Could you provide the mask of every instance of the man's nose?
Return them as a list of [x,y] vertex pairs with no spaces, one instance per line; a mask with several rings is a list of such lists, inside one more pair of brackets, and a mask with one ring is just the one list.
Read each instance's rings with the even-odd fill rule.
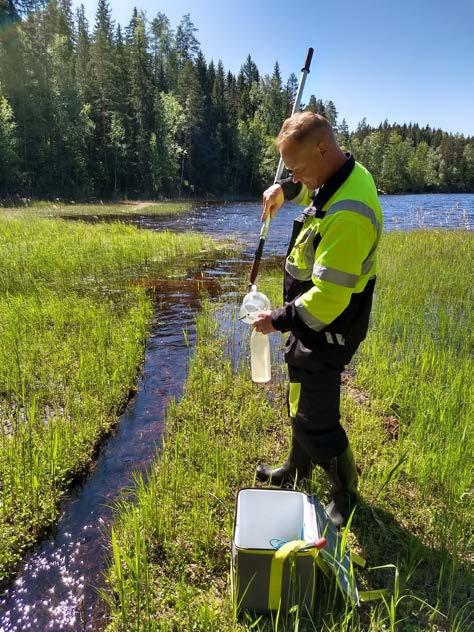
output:
[[292,173],[291,178],[292,178],[292,182],[296,184],[296,183],[300,182],[300,180],[298,176],[296,174]]

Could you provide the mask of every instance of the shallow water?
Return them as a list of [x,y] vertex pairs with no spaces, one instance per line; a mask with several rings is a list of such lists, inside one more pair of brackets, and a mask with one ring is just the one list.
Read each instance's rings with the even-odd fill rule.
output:
[[[474,225],[474,194],[424,194],[422,195],[385,195],[380,197],[384,218],[384,230],[406,230],[435,227],[472,229]],[[188,213],[184,213],[174,216],[140,216],[127,220],[147,229],[160,227],[175,231],[194,230],[224,236],[231,234],[240,239],[253,248],[261,226],[259,219],[260,205],[253,202],[245,203],[212,203],[198,205]],[[267,252],[283,254],[288,240],[288,231],[294,217],[298,212],[299,207],[293,204],[286,204],[273,220],[265,248]],[[123,216],[117,219],[124,220]]]
[[[232,235],[246,245],[242,256],[217,262],[210,268],[181,280],[150,279],[144,284],[155,292],[157,306],[136,394],[126,408],[115,431],[102,447],[95,470],[62,502],[62,515],[53,534],[26,557],[13,584],[0,597],[0,632],[58,630],[101,630],[106,623],[104,608],[95,588],[105,585],[102,575],[108,564],[108,529],[112,515],[111,506],[123,489],[131,486],[134,472],[146,473],[160,445],[168,401],[180,396],[187,371],[189,357],[195,342],[195,316],[200,307],[202,290],[212,298],[224,294],[229,301],[238,304],[246,290],[240,279],[243,265],[247,270],[257,242],[260,225],[258,203],[239,203],[199,205],[189,213],[170,217],[138,216],[117,218],[151,230],[169,229],[178,231],[197,230],[220,236]],[[386,229],[437,226],[470,229],[474,215],[474,195],[428,195],[424,196],[383,196],[381,200],[384,211]],[[292,221],[298,208],[288,204],[272,223],[264,255],[266,261],[284,254]],[[239,335],[247,330],[236,323],[230,310],[222,314],[223,327],[235,327],[237,333],[230,351],[236,362],[239,358]]]

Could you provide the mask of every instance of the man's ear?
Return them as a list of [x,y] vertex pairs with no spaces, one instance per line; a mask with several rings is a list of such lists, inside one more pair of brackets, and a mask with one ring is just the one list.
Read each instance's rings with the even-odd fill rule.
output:
[[318,146],[318,151],[320,154],[323,159],[328,150],[328,146],[327,143],[323,142],[320,142]]

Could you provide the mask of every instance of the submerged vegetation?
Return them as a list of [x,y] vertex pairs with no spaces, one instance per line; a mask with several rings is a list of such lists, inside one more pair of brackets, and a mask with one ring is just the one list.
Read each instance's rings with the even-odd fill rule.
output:
[[66,487],[89,466],[100,438],[110,429],[134,386],[141,361],[152,305],[146,291],[135,282],[148,274],[161,278],[185,272],[191,262],[212,260],[223,247],[204,235],[144,231],[120,224],[91,225],[60,220],[17,216],[16,212],[0,214],[0,583],[7,578],[24,551],[57,517],[59,500]]
[[[238,487],[254,485],[254,467],[260,458],[280,463],[287,455],[289,430],[285,417],[283,380],[276,380],[269,388],[253,385],[246,365],[234,367],[226,349],[235,337],[219,330],[216,314],[209,308],[198,320],[198,341],[183,399],[170,407],[162,451],[148,480],[137,479],[133,501],[129,497],[121,501],[112,534],[112,558],[109,579],[113,594],[108,595],[112,618],[110,630],[210,631],[239,630],[326,630],[336,632],[370,630],[465,631],[469,624],[469,580],[468,557],[470,462],[473,441],[467,425],[473,415],[470,388],[473,369],[469,349],[471,291],[465,284],[465,265],[472,258],[473,236],[465,231],[419,231],[411,233],[395,233],[384,236],[379,257],[380,274],[371,331],[346,379],[341,413],[362,471],[360,488],[363,499],[350,529],[351,546],[367,559],[370,569],[359,574],[362,586],[390,588],[389,599],[356,610],[339,600],[320,599],[312,621],[294,610],[287,621],[245,616],[236,621],[231,604],[229,576],[230,547],[235,497]],[[274,305],[280,302],[281,282],[280,271],[263,275],[258,286],[270,295]],[[325,500],[328,496],[322,472],[317,470],[308,486]]]

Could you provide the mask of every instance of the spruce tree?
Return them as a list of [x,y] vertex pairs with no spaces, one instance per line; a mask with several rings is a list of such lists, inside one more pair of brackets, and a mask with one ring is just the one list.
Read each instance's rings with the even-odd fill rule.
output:
[[90,79],[91,115],[95,125],[94,146],[92,159],[96,191],[100,195],[105,195],[113,189],[113,145],[111,137],[111,129],[112,115],[115,110],[116,92],[115,75],[116,77],[115,54],[113,43],[113,23],[109,6],[108,0],[99,0],[96,15],[96,20],[90,50],[89,75]]
[[345,146],[349,143],[349,128],[345,118],[344,117],[338,127],[338,139],[340,143],[341,144]]
[[130,143],[136,182],[134,188],[137,194],[150,189],[149,151],[150,136],[153,124],[153,98],[154,94],[152,78],[152,61],[149,53],[148,40],[144,14],[136,12],[132,19],[128,32],[128,55],[130,88],[129,101],[129,107],[132,124],[132,135]]
[[337,128],[337,121],[338,113],[334,104],[332,100],[329,100],[324,103],[325,116],[333,128]]
[[290,117],[294,103],[296,98],[298,87],[298,81],[296,75],[293,73],[291,73],[288,79],[286,86],[286,103],[285,110],[286,117]]
[[82,3],[77,10],[76,15],[77,26],[75,60],[75,70],[78,86],[80,90],[83,101],[90,102],[89,77],[90,51],[90,42],[89,27],[87,19],[85,15],[85,9]]

